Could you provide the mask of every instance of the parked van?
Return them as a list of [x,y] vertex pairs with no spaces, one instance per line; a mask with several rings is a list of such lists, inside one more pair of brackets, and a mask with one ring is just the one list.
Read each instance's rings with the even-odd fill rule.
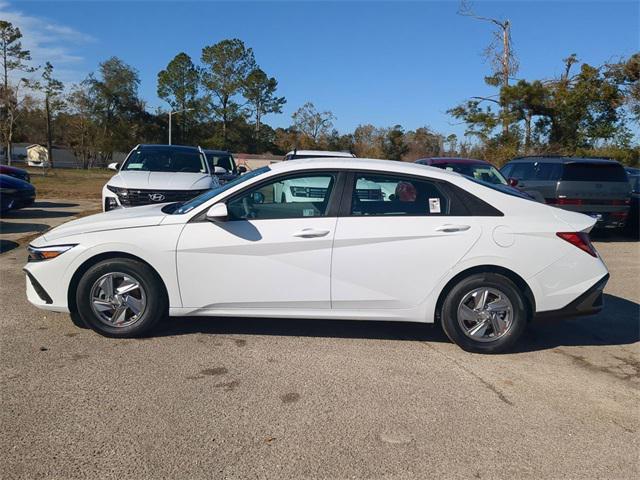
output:
[[628,218],[631,190],[626,171],[620,163],[611,159],[552,156],[517,157],[506,164],[501,170],[502,174],[509,179],[511,184],[527,192],[538,192],[547,204],[589,215],[597,220],[596,228],[623,228]]

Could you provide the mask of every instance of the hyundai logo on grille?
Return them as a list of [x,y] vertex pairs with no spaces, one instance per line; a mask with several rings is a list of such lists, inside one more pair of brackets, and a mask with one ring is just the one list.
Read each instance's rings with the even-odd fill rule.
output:
[[160,193],[152,193],[148,195],[148,196],[151,201],[158,202],[165,200],[165,195],[164,195]]

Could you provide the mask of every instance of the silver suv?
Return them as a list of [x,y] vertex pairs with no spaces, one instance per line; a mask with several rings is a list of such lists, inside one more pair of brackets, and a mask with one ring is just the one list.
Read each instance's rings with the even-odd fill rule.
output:
[[596,228],[624,228],[629,211],[631,189],[626,172],[621,164],[613,160],[601,158],[587,158],[552,156],[518,157],[507,163],[501,170],[502,174],[509,179],[509,183],[529,193],[538,192],[547,204],[589,215],[597,219]]

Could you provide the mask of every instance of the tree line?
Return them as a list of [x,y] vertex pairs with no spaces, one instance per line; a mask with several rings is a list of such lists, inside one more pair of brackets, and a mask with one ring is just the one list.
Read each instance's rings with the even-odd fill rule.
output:
[[100,63],[97,70],[82,81],[67,88],[55,77],[54,66],[48,62],[43,67],[33,67],[30,52],[22,46],[20,29],[0,19],[0,53],[3,77],[0,95],[0,133],[5,151],[10,152],[12,142],[46,143],[55,166],[55,155],[51,155],[53,145],[70,147],[85,167],[106,165],[115,152],[126,152],[137,143],[167,143],[170,117],[173,125],[173,143],[202,146],[236,152],[280,155],[294,148],[308,148],[351,151],[360,157],[384,158],[409,161],[428,156],[460,156],[482,158],[500,165],[514,156],[525,154],[552,154],[610,156],[632,165],[638,164],[640,149],[633,134],[640,121],[640,53],[598,67],[582,63],[574,53],[565,59],[563,73],[558,78],[531,80],[517,79],[518,61],[511,43],[511,23],[507,20],[477,16],[464,1],[459,14],[491,24],[493,39],[485,53],[493,71],[484,79],[496,92],[489,96],[472,96],[448,110],[453,119],[466,125],[464,137],[438,132],[426,126],[407,131],[399,124],[388,127],[361,124],[353,132],[341,133],[334,127],[335,115],[308,102],[292,113],[290,127],[274,129],[263,120],[268,115],[281,113],[287,99],[278,95],[278,81],[259,67],[252,49],[238,39],[227,39],[203,48],[198,64],[186,52],[178,53],[157,76],[157,95],[167,106],[150,111],[139,93],[140,78],[136,69],[114,56]]

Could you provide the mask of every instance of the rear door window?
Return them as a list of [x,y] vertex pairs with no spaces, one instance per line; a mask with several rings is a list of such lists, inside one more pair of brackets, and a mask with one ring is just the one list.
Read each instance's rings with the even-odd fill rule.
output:
[[626,173],[621,165],[617,164],[610,164],[583,162],[585,163],[576,162],[565,164],[564,170],[562,176],[562,180],[569,181],[613,182],[627,182],[628,180]]
[[530,162],[519,162],[514,164],[513,163],[513,168],[510,176],[518,180],[531,180],[534,176],[534,163]]
[[558,163],[537,163],[535,166],[535,176],[533,180],[540,181],[557,181],[560,177],[562,170],[562,165]]
[[415,216],[448,215],[450,206],[449,198],[435,182],[415,178],[378,174],[356,174],[350,212],[352,216]]

